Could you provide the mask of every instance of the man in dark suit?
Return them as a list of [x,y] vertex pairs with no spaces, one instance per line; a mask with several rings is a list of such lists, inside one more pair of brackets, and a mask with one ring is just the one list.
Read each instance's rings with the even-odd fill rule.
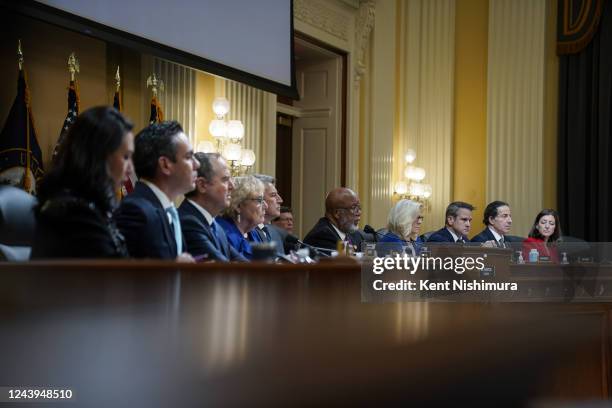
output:
[[353,246],[355,250],[360,251],[362,242],[365,240],[363,232],[359,231],[357,227],[361,214],[361,208],[359,199],[355,192],[349,189],[341,187],[335,189],[328,193],[325,202],[325,216],[321,218],[304,238],[305,243],[316,247],[336,250],[338,241],[346,241]]
[[474,208],[471,204],[459,201],[450,203],[447,207],[445,217],[446,221],[444,227],[430,235],[427,242],[454,243],[465,243],[469,242],[469,238],[467,236],[471,228],[472,216],[472,212]]
[[472,239],[472,242],[477,242],[481,243],[485,246],[492,247],[506,247],[507,240],[506,236],[510,231],[512,223],[511,212],[509,204],[502,201],[493,201],[487,205],[484,212],[483,223],[485,224],[486,228]]
[[224,159],[217,153],[196,153],[195,157],[200,165],[195,189],[186,194],[186,198],[179,207],[179,214],[183,233],[191,254],[198,260],[212,260],[224,262],[233,261],[240,261],[244,262],[248,261],[229,244],[224,230],[215,221],[215,217],[230,205],[231,193],[234,187],[229,169]]
[[123,199],[115,215],[115,219],[118,227],[125,238],[130,256],[140,258],[174,259],[178,261],[193,262],[193,258],[186,251],[178,215],[174,202],[180,195],[193,190],[199,164],[193,157],[192,147],[180,124],[172,121],[149,125],[136,136],[133,160],[136,173],[139,179],[133,192]]
[[267,205],[264,216],[265,218],[264,224],[258,225],[252,232],[252,234],[256,234],[255,240],[262,242],[274,242],[277,256],[281,256],[285,254],[284,245],[284,240],[282,235],[275,227],[271,225],[271,221],[280,215],[280,210],[283,200],[275,186],[275,180],[272,176],[260,174],[255,174],[254,176],[264,183],[264,199]]

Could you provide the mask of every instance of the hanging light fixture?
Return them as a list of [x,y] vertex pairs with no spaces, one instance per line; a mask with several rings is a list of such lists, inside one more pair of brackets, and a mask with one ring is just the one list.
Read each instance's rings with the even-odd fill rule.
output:
[[401,198],[406,198],[423,203],[425,208],[428,208],[429,204],[429,199],[433,192],[431,185],[422,182],[426,179],[426,172],[424,168],[415,166],[414,163],[416,160],[416,152],[412,149],[408,149],[403,157],[408,165],[404,170],[404,176],[407,181],[401,180],[395,183],[394,188],[394,192]]
[[236,176],[246,174],[254,164],[256,160],[255,151],[248,149],[243,149],[241,143],[244,138],[245,130],[244,124],[239,120],[226,120],[226,116],[230,110],[230,103],[225,97],[217,97],[213,102],[212,107],[215,117],[209,124],[209,131],[216,141],[216,147],[211,141],[205,141],[198,143],[196,151],[205,152],[218,152],[229,162],[232,175]]

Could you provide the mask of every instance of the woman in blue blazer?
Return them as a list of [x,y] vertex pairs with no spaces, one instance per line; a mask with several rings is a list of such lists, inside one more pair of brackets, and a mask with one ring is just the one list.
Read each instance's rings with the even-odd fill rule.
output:
[[233,247],[246,258],[250,260],[253,256],[251,245],[248,240],[249,233],[258,225],[264,223],[264,215],[267,208],[267,204],[264,200],[264,186],[262,182],[253,176],[235,177],[234,182],[235,187],[231,194],[231,201],[230,205],[222,217],[218,217],[216,221],[225,231],[229,244]]
[[417,256],[420,254],[423,242],[419,236],[421,225],[423,221],[422,210],[422,204],[411,200],[402,199],[392,208],[389,214],[387,227],[388,231],[379,241],[380,245],[376,248],[379,255],[393,252],[400,252],[404,251],[408,255]]

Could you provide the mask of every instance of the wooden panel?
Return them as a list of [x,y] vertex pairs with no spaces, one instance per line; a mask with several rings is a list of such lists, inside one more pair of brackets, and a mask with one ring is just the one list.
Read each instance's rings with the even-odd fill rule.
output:
[[[569,350],[563,354],[563,359],[555,370],[542,379],[542,397],[569,400],[598,399],[605,399],[609,397],[608,384],[610,371],[609,354],[609,322],[610,314],[608,309],[599,308],[601,310],[587,310],[573,314],[579,316],[582,321],[586,323],[584,327],[587,329],[587,336],[590,340],[581,347],[573,350]],[[582,306],[586,308],[593,308],[593,306]],[[568,332],[574,329],[568,326]]]
[[255,405],[385,405],[442,406],[450,404],[476,406],[523,406],[534,397],[589,400],[608,397],[609,304],[551,304],[397,303],[369,304],[360,302],[360,264],[336,261],[314,265],[214,264],[179,265],[170,261],[115,261],[0,263],[0,358],[4,363],[0,372],[0,384],[62,384],[78,391],[79,406],[116,406],[128,401],[130,406]]

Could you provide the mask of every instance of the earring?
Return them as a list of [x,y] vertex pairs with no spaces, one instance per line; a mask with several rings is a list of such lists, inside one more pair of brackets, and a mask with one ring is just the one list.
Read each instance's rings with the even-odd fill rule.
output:
[[241,216],[239,212],[237,215],[237,222],[240,223],[241,221]]

